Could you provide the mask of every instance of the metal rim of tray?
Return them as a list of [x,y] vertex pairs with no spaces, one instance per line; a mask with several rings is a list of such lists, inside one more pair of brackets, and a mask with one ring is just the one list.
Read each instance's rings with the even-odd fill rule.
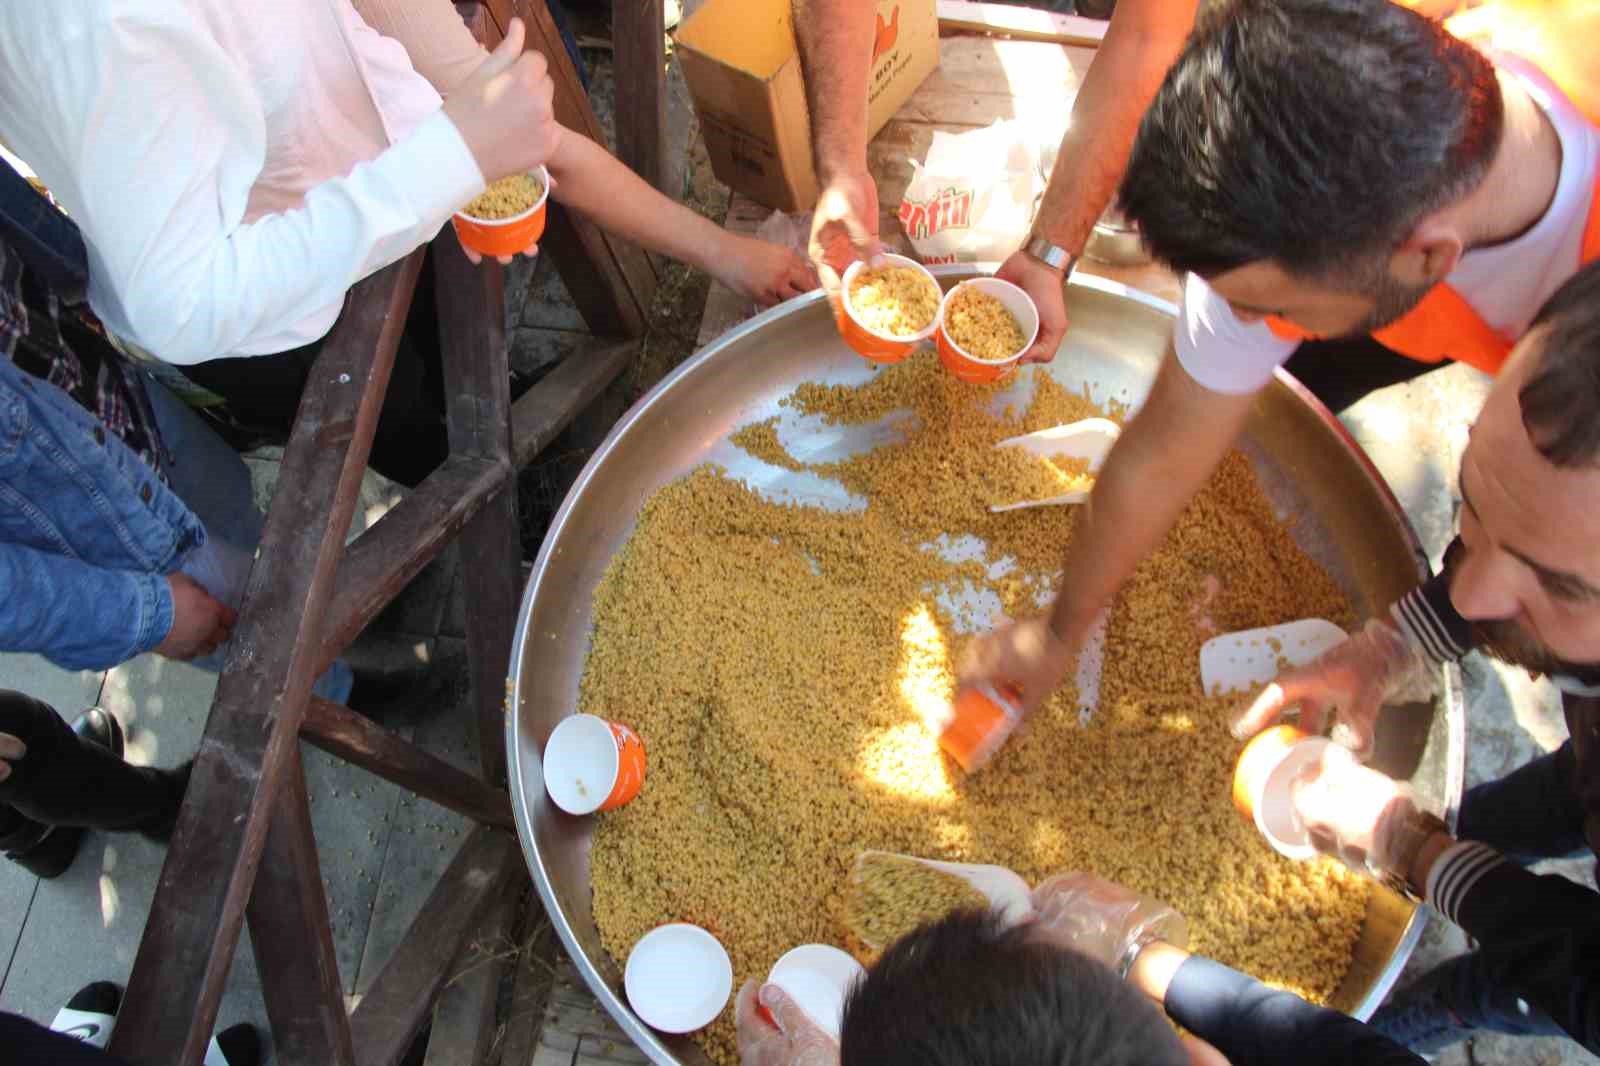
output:
[[[519,734],[523,659],[534,600],[560,535],[584,489],[624,435],[676,383],[718,352],[779,319],[826,298],[819,290],[764,311],[727,332],[680,364],[636,403],[615,424],[583,468],[551,522],[526,585],[512,644],[514,661],[510,665],[506,727],[508,781],[519,840],[544,909],[563,946],[588,987],[615,1022],[654,1064],[680,1066],[681,1061],[635,1014],[587,955],[554,891],[533,829]],[[1276,379],[1296,394],[1344,444],[1374,484],[1424,575],[1428,568],[1426,553],[1401,505],[1375,465],[1338,419],[1309,390],[1280,367]],[[1463,701],[1459,669],[1451,662],[1443,667],[1439,699],[1448,732],[1444,819],[1454,829],[1465,774]],[[1368,1019],[1398,980],[1427,925],[1425,911],[1416,907],[1387,964],[1352,1014],[1359,1019]],[[1079,273],[1068,283],[1132,301],[1173,318],[1179,309],[1166,300],[1106,278]],[[930,267],[936,278],[991,271],[996,264],[957,264]]]

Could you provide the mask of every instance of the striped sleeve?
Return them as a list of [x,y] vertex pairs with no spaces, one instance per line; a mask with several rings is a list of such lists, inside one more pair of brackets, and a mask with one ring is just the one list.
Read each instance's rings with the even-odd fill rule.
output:
[[1457,613],[1449,598],[1448,579],[1441,573],[1407,593],[1391,607],[1391,617],[1402,632],[1435,663],[1460,660],[1472,647],[1474,642],[1471,624]]
[[1506,859],[1487,845],[1471,841],[1463,841],[1453,845],[1436,860],[1429,872],[1426,886],[1426,900],[1454,924],[1461,924],[1459,913],[1461,905],[1481,879],[1497,866],[1506,864]]

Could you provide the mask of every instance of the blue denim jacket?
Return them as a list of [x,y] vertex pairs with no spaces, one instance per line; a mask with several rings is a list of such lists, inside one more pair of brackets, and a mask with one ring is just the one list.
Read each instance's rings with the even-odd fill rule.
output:
[[64,392],[0,359],[0,650],[38,652],[65,669],[103,669],[156,647],[166,636],[173,622],[173,600],[165,578],[206,538],[202,523],[135,453]]

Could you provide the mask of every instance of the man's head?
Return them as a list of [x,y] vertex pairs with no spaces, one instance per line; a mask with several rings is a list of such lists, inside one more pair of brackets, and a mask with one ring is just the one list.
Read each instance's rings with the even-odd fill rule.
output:
[[1044,940],[1029,924],[1007,928],[995,914],[973,911],[954,914],[894,943],[848,998],[842,1023],[841,1066],[1186,1066],[1189,1056],[1159,1009],[1099,962]]
[[1483,55],[1447,34],[1437,24],[1385,0],[1222,0],[1203,18],[1142,121],[1120,192],[1120,207],[1140,228],[1153,253],[1172,268],[1201,274],[1246,319],[1276,313],[1319,335],[1342,336],[1367,332],[1397,320],[1454,267],[1464,247],[1463,234],[1439,215],[1482,183],[1502,138],[1504,105],[1494,69]]
[[1600,680],[1600,262],[1582,269],[1549,299],[1497,378],[1473,430],[1460,468],[1461,544],[1446,560],[1452,601],[1495,657],[1546,673],[1576,675],[1590,684]]

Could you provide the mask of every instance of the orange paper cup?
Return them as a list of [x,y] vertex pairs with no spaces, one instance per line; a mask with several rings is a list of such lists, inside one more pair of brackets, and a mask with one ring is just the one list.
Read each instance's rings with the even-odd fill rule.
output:
[[1325,737],[1311,736],[1292,726],[1278,724],[1253,738],[1240,755],[1233,780],[1233,800],[1240,813],[1255,825],[1273,849],[1291,859],[1304,860],[1316,854],[1308,831],[1293,808],[1292,787],[1296,778],[1321,761],[1332,742]]
[[[970,383],[992,382],[1009,373],[1037,338],[1039,323],[1037,308],[1027,293],[1017,286],[997,278],[983,277],[961,282],[945,295],[936,324],[935,341],[941,363],[958,379]],[[1016,319],[1025,338],[1024,344],[1013,356],[999,360],[985,360],[972,355],[949,337],[944,324],[945,314],[952,298],[968,286],[998,299]]]
[[479,219],[458,211],[452,216],[452,222],[462,245],[484,256],[498,257],[515,255],[524,251],[541,237],[545,227],[547,203],[550,185],[549,174],[545,167],[541,166],[533,172],[540,180],[543,191],[536,203],[520,214],[504,219]]
[[985,683],[962,688],[957,694],[951,710],[951,716],[938,738],[940,747],[969,773],[979,770],[1007,740],[1021,719],[1020,692],[1011,686],[996,687]]
[[[842,277],[839,295],[832,301],[836,325],[842,337],[851,348],[869,360],[882,363],[896,363],[903,360],[932,335],[937,326],[938,314],[927,328],[913,335],[897,336],[872,329],[858,320],[850,301],[850,287],[861,272],[869,267],[866,262],[858,260],[849,266]],[[914,268],[926,277],[937,289],[938,283],[931,273],[919,263],[907,257],[891,254],[883,254],[878,257],[879,264]]]
[[547,793],[556,806],[570,814],[580,815],[615,809],[631,801],[641,789],[646,770],[646,754],[641,738],[628,726],[586,714],[574,714],[563,720],[552,733],[546,744],[542,765]]

